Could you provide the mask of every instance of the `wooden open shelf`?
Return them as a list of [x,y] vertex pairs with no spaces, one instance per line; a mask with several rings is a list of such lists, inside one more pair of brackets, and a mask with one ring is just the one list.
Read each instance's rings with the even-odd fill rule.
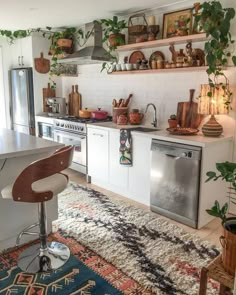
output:
[[162,69],[153,69],[141,70],[123,71],[115,71],[111,73],[108,74],[113,75],[119,75],[136,74],[154,74],[159,73],[159,74],[163,73],[178,72],[185,72],[192,71],[190,72],[207,71],[205,70],[209,67],[205,66],[199,66],[197,67],[182,67],[178,68]]
[[207,38],[205,33],[200,33],[202,34],[195,34],[191,35],[174,37],[165,39],[156,40],[152,41],[148,41],[139,43],[130,44],[119,46],[117,48],[118,51],[125,51],[132,50],[149,48],[165,46],[172,44],[181,44],[187,42],[196,42],[205,41]]

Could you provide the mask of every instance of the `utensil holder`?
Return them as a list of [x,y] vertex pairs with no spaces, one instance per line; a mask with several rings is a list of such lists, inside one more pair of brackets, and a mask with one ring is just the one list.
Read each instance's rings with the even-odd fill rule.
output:
[[117,107],[115,107],[114,106],[113,111],[112,119],[114,123],[117,123],[117,117],[120,115],[128,115],[128,107],[119,107],[121,108]]

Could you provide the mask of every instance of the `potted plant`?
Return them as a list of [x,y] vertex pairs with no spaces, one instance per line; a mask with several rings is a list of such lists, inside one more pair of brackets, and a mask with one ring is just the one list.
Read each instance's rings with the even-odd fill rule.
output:
[[197,27],[198,25],[200,31],[204,31],[209,39],[205,43],[205,52],[207,64],[208,67],[206,71],[208,75],[208,81],[209,85],[213,88],[213,91],[208,91],[208,96],[212,98],[214,89],[218,87],[218,85],[221,85],[224,91],[225,104],[228,110],[231,103],[232,97],[232,93],[229,87],[229,81],[223,70],[227,65],[230,58],[235,66],[236,64],[236,56],[232,54],[232,46],[234,42],[231,37],[230,28],[230,24],[231,20],[235,17],[235,8],[223,8],[221,2],[216,0],[207,2],[203,2],[199,7],[199,12],[195,16],[195,23]]
[[172,114],[168,120],[169,128],[177,128],[178,123],[177,116],[174,114]]
[[[210,209],[206,210],[208,214],[212,215],[212,216],[220,218],[222,220],[223,234],[220,238],[221,243],[223,248],[222,255],[222,259],[224,267],[226,271],[233,275],[235,274],[236,266],[236,261],[235,257],[236,251],[236,217],[227,218],[228,203],[225,203],[221,208],[218,201],[216,199],[214,206]],[[218,171],[218,175],[216,172],[212,171],[207,172],[208,179],[205,181],[207,182],[211,180],[218,181],[216,180],[220,179],[229,183],[236,193],[236,163],[228,162],[224,162],[222,163],[216,163],[216,168]]]
[[113,18],[111,19],[101,19],[100,22],[103,27],[104,36],[103,38],[103,42],[109,41],[111,47],[115,47],[116,48],[117,46],[125,44],[125,35],[121,33],[123,29],[127,28],[127,24],[125,20],[121,20],[119,21],[117,16],[113,16]]

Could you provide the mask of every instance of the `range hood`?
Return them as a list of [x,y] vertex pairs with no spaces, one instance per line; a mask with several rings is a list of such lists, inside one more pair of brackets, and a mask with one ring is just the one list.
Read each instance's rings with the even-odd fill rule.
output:
[[110,56],[110,54],[103,48],[102,41],[102,29],[101,24],[94,20],[93,25],[93,29],[92,27],[93,32],[89,39],[93,37],[91,46],[87,46],[71,54],[64,58],[58,60],[57,62],[63,64],[91,64],[100,63],[106,61],[111,61]]

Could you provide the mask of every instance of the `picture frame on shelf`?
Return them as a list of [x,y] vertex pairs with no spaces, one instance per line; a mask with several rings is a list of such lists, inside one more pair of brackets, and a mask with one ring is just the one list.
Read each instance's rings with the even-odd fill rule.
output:
[[192,8],[188,8],[190,9],[186,9],[163,14],[163,22],[162,37],[163,39],[168,38],[179,36],[191,35],[192,21]]

